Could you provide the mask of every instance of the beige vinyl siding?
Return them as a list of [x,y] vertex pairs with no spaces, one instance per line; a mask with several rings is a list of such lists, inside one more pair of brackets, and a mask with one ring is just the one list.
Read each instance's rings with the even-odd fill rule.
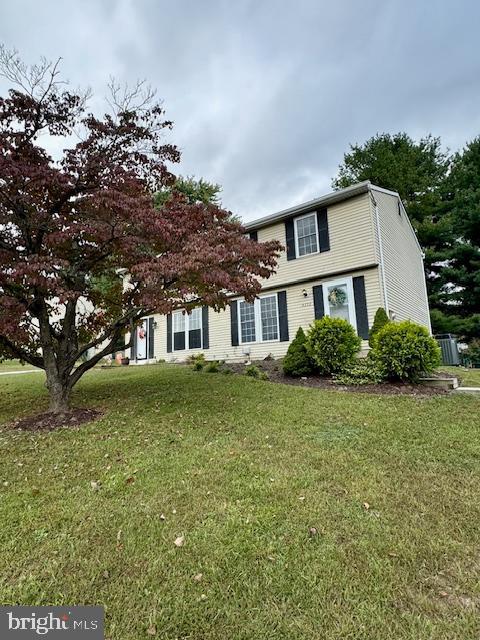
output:
[[[191,354],[203,352],[208,359],[238,361],[248,358],[255,359],[261,359],[270,354],[276,358],[283,357],[290,343],[277,341],[252,343],[235,346],[231,346],[231,332],[230,307],[218,313],[209,308],[209,340],[210,348],[206,350],[201,349],[174,351],[167,353],[167,321],[165,316],[154,316],[157,323],[154,340],[155,348],[155,360],[162,359],[169,361],[182,361],[188,358]],[[287,290],[287,305],[289,337],[290,342],[294,337],[300,325],[306,330],[314,319],[313,287],[329,280],[324,278],[307,284],[294,284],[284,287],[279,287],[278,291]],[[369,325],[371,326],[376,310],[381,304],[381,291],[377,267],[364,271],[352,271],[349,276],[364,275]],[[368,349],[368,343],[363,340],[362,349]],[[304,288],[308,294],[306,299],[303,294]]]
[[397,196],[385,193],[372,187],[374,197],[377,202],[383,253],[384,269],[387,293],[388,308],[389,312],[395,314],[395,319],[400,320],[409,319],[430,328],[428,301],[426,291],[424,269],[421,250],[404,208],[399,206],[399,201]]
[[[284,250],[278,261],[276,274],[263,282],[264,286],[272,287],[278,284],[292,283],[304,278],[341,271],[359,268],[377,262],[371,209],[370,204],[370,195],[367,193],[328,207],[328,219],[330,243],[330,251],[304,256],[288,261]],[[282,221],[258,230],[258,241],[278,240],[285,246],[286,242],[285,233],[285,223]]]

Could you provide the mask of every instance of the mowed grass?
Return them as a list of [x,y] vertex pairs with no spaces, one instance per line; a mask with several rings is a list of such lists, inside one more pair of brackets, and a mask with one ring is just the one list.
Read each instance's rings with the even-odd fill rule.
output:
[[440,369],[441,371],[445,371],[457,377],[461,386],[480,387],[480,368],[470,368],[446,366],[442,366]]
[[[198,373],[173,365],[93,371],[78,385],[74,403],[105,409],[102,420],[78,429],[43,434],[0,431],[0,602],[26,604],[104,604],[108,639],[127,640],[142,638],[235,639],[475,639],[479,637],[480,585],[480,400],[470,396],[390,397],[283,386],[234,375]],[[1,423],[47,407],[42,376],[7,376],[0,380]],[[184,536],[184,546],[173,545],[178,536]]]
[[31,365],[26,363],[22,363],[18,360],[12,359],[14,360],[5,360],[0,363],[0,372],[6,372],[21,371],[32,370],[37,369]]

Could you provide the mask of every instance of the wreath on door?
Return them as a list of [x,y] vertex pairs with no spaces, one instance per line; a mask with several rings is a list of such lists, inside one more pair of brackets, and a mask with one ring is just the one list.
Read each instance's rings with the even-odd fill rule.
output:
[[146,335],[145,329],[141,327],[140,327],[138,331],[138,336],[140,339],[144,339]]
[[331,306],[340,306],[345,304],[347,300],[347,294],[345,290],[339,287],[335,287],[328,293],[328,300]]

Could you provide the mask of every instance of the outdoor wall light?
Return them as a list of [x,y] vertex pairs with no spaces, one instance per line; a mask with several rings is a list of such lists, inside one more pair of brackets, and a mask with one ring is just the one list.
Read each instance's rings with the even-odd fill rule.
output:
[[308,293],[306,289],[303,289],[302,292],[303,297],[306,297],[304,298],[308,297]]
[[157,321],[154,320],[153,324],[153,328],[155,331],[158,327],[158,325]]

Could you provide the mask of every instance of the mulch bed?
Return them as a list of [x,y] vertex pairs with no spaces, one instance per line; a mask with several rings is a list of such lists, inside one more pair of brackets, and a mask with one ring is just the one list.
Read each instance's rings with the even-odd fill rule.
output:
[[30,416],[16,420],[7,427],[20,430],[29,431],[50,431],[61,427],[68,428],[74,428],[86,423],[95,421],[103,415],[103,412],[95,409],[83,408],[76,408],[63,413],[57,413],[47,412]]
[[[281,362],[274,360],[263,360],[251,362],[256,366],[267,373],[269,377],[269,381],[279,383],[305,387],[310,387],[336,391],[351,391],[363,393],[390,395],[435,396],[448,394],[447,390],[437,387],[404,383],[392,383],[388,382],[376,384],[354,385],[340,385],[330,378],[318,376],[310,376],[306,378],[296,378],[285,376],[282,370]],[[243,374],[246,365],[242,363],[227,363],[225,366],[231,369],[236,373]]]

